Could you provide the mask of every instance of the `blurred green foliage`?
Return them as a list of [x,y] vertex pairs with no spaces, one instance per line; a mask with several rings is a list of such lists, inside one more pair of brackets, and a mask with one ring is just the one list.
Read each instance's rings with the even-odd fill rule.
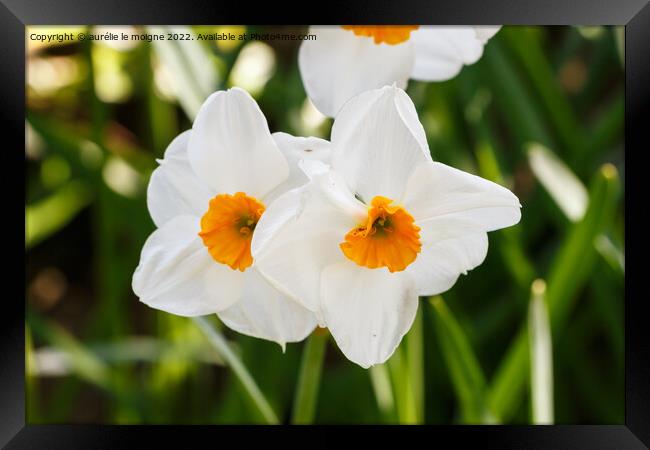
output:
[[[520,225],[490,234],[490,250],[484,264],[461,278],[445,296],[422,300],[416,323],[388,363],[366,371],[346,360],[328,336],[318,392],[300,388],[304,409],[294,407],[304,343],[288,345],[284,355],[278,345],[223,330],[282,423],[314,417],[316,423],[531,423],[528,305],[531,285],[537,277],[546,281],[545,301],[552,338],[555,423],[624,423],[624,270],[624,75],[621,29],[606,27],[505,27],[487,44],[483,58],[452,80],[440,83],[410,82],[408,88],[426,131],[433,158],[505,185],[514,191],[523,205]],[[71,43],[29,46],[27,58],[26,185],[26,335],[27,419],[29,423],[262,423],[264,419],[194,321],[157,311],[138,302],[129,285],[145,238],[155,229],[146,209],[146,184],[172,137],[189,127],[197,107],[210,92],[237,84],[249,90],[259,102],[272,130],[328,138],[332,120],[321,117],[305,98],[296,62],[298,41],[184,43],[169,41],[156,43]],[[194,31],[242,31],[244,27],[194,27]],[[310,341],[309,358],[319,358],[319,343]],[[283,32],[304,32],[304,27],[283,27]],[[269,28],[249,27],[247,31],[269,32]],[[142,34],[149,28],[128,29]]]

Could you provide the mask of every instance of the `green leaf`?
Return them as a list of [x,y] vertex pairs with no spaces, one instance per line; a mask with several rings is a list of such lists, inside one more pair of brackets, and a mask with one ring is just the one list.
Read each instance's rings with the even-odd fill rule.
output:
[[518,29],[507,27],[502,32],[506,41],[517,56],[533,85],[533,92],[537,92],[539,101],[545,106],[546,116],[557,131],[562,141],[562,154],[578,152],[583,143],[582,130],[567,98],[562,92],[537,35],[530,28]]
[[532,96],[529,88],[525,85],[508,54],[504,50],[500,41],[495,39],[491,41],[485,48],[485,62],[494,92],[493,96],[495,105],[499,108],[510,129],[521,145],[531,141],[537,141],[553,148],[555,143],[541,112],[541,108],[537,99]]
[[[130,336],[115,342],[97,343],[87,344],[86,349],[100,360],[108,365],[113,366],[143,362],[156,363],[162,360],[176,365],[188,362],[198,362],[223,366],[225,362],[205,343],[198,344],[191,342],[171,342],[149,337]],[[73,370],[71,362],[74,355],[62,348],[45,346],[31,352],[30,366],[27,371],[35,376],[65,376]]]
[[[584,286],[597,256],[593,243],[596,236],[605,230],[612,217],[620,189],[620,182],[616,168],[610,164],[604,164],[595,177],[590,192],[589,206],[583,220],[573,225],[552,264],[547,279],[547,301],[553,337],[557,338],[564,326],[568,315],[574,305],[578,291]],[[500,365],[490,386],[488,397],[490,410],[504,421],[510,420],[522,398],[529,369],[529,357],[527,327],[524,326],[516,336]]]
[[57,232],[70,222],[81,210],[89,204],[93,196],[90,188],[87,184],[77,180],[73,180],[65,184],[48,197],[34,204],[25,206],[25,248],[30,248]]
[[72,371],[82,379],[92,384],[108,390],[113,390],[114,388],[108,368],[104,362],[91,352],[69,332],[53,322],[49,322],[33,314],[28,312],[27,321],[30,326],[32,331],[38,336],[55,347],[65,351],[69,356]]
[[625,275],[625,256],[623,250],[617,247],[608,236],[602,234],[597,236],[594,242],[595,247],[606,263],[617,273],[623,276]]
[[440,296],[429,299],[435,310],[436,331],[456,394],[460,401],[462,418],[464,423],[494,423],[495,419],[488,411],[485,399],[485,390],[486,386],[485,379],[479,363],[464,332]]
[[[503,256],[505,262],[517,284],[522,287],[527,286],[531,283],[535,275],[535,267],[527,256],[524,250],[521,237],[521,228],[517,227],[511,227],[499,231],[499,243],[498,247]],[[493,147],[488,139],[482,138],[476,146],[476,154],[480,175],[498,184],[505,185],[503,175]]]
[[587,138],[587,144],[583,147],[582,152],[576,159],[577,167],[592,167],[595,158],[599,158],[602,152],[620,144],[624,132],[625,110],[625,97],[622,89],[617,89],[612,101],[608,104],[596,118],[594,123],[591,126],[590,134]]

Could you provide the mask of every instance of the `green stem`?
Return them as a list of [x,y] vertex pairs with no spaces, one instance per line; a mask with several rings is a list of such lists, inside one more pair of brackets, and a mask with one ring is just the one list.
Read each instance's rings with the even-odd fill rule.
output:
[[309,424],[313,423],[315,413],[324,356],[329,333],[317,330],[311,334],[306,343],[303,353],[296,394],[294,400],[291,423],[296,424]]
[[384,423],[392,423],[396,420],[395,403],[388,368],[385,364],[371,366],[368,371],[380,414]]
[[424,411],[425,405],[424,370],[424,353],[423,344],[424,340],[423,333],[423,317],[422,308],[419,308],[411,329],[405,338],[406,342],[406,357],[409,377],[413,396],[417,424],[423,424],[425,417]]
[[279,421],[275,413],[250,374],[238,356],[233,351],[223,335],[216,329],[215,329],[205,317],[194,317],[193,319],[205,335],[210,343],[225,362],[232,370],[268,424],[278,424]]
[[532,284],[528,315],[530,370],[530,388],[532,424],[553,424],[554,419],[553,378],[553,356],[550,327],[545,296],[546,285],[543,280],[537,279]]
[[417,409],[408,369],[407,361],[404,348],[400,345],[395,351],[387,363],[391,378],[394,395],[398,422],[400,424],[418,424],[418,418]]

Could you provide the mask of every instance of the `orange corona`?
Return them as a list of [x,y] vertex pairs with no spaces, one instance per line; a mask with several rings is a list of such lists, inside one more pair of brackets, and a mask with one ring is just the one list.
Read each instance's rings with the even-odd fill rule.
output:
[[402,206],[392,205],[393,201],[387,197],[375,196],[368,210],[368,216],[366,222],[350,230],[345,236],[345,242],[341,243],[340,247],[346,257],[361,266],[372,268],[387,267],[390,272],[402,271],[415,260],[421,249],[420,234],[420,228],[414,223],[414,219]]
[[242,192],[238,192],[233,195],[227,194],[219,194],[210,200],[208,210],[201,219],[201,230],[199,234],[213,259],[242,272],[252,265],[253,261],[250,248],[254,230],[265,209],[264,204],[255,198],[247,195]]
[[411,32],[418,29],[420,27],[415,25],[393,26],[355,26],[347,25],[342,27],[343,29],[352,31],[356,36],[365,36],[374,38],[374,43],[377,44],[385,43],[391,45],[400,44],[409,40]]

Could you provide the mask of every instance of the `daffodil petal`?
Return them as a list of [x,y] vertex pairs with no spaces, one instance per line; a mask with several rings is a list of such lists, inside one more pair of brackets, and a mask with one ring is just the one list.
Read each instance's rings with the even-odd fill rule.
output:
[[269,203],[280,195],[287,191],[301,186],[308,182],[310,178],[303,167],[303,163],[307,162],[311,163],[329,165],[331,157],[331,145],[329,141],[314,137],[303,137],[293,136],[287,133],[281,132],[275,132],[272,136],[278,147],[285,157],[289,165],[290,171],[289,176],[285,181],[264,197],[264,201]]
[[189,161],[194,171],[216,193],[233,193],[241,191],[260,199],[287,179],[289,175],[289,167],[284,157],[271,136],[266,119],[254,99],[245,91],[239,88],[233,88],[226,91],[219,91],[211,95],[201,107],[194,122],[188,148]]
[[390,274],[387,269],[368,269],[357,265],[350,260],[327,267],[323,272],[321,283],[322,311],[325,322],[340,349],[348,359],[365,368],[385,362],[392,354],[412,324],[418,307],[418,299],[413,282],[409,275],[403,272]]
[[372,37],[358,36],[351,31],[335,26],[314,26],[309,28],[309,34],[314,34],[316,39],[303,42],[300,47],[298,61],[305,90],[315,106],[322,113],[330,117],[334,117],[346,101],[362,92],[395,83],[401,87],[405,87],[414,61],[413,48],[409,41],[397,45],[375,44]]
[[412,33],[412,39],[415,50],[415,61],[410,78],[423,81],[442,81],[450,79],[457,75],[464,65],[474,64],[482,55],[484,46],[488,39],[495,34],[499,27],[482,27],[478,29],[474,27],[448,26],[424,26]]
[[426,136],[412,101],[404,91],[394,86],[385,87],[366,92],[349,101],[343,108],[335,120],[332,131],[332,169],[341,173],[349,187],[367,203],[375,196],[383,196],[395,199],[401,198],[405,189],[406,181],[414,168],[423,163],[432,161],[426,140]]
[[406,271],[414,280],[418,296],[435,295],[445,292],[453,286],[460,275],[478,266],[484,261],[488,248],[488,241],[485,231],[460,237],[437,240],[432,240],[429,245],[424,244],[420,253],[414,262],[407,267]]
[[149,236],[143,247],[139,264],[133,276],[132,285],[133,290],[142,302],[156,309],[183,316],[198,316],[217,312],[226,309],[241,297],[244,279],[243,274],[213,260],[198,235],[200,218],[193,216],[183,215],[171,219]]
[[160,227],[169,220],[179,215],[192,215],[199,216],[207,210],[211,194],[210,189],[198,177],[191,168],[187,155],[187,146],[191,131],[189,130],[177,136],[169,145],[165,152],[163,159],[159,161],[160,165],[152,172],[147,191],[147,207],[156,226]]
[[256,269],[252,268],[244,273],[245,285],[242,298],[229,308],[218,313],[221,320],[230,328],[247,335],[276,342],[284,348],[286,342],[298,342],[307,337],[317,325],[315,314],[280,292],[267,281]]
[[423,228],[427,227],[427,221],[434,218],[441,218],[461,220],[477,226],[477,231],[490,231],[510,226],[519,222],[521,215],[519,200],[511,191],[495,183],[437,162],[433,162],[419,165],[409,178],[405,194],[401,202],[416,220],[417,224]]
[[276,199],[266,210],[256,227],[251,246],[255,265],[273,285],[314,312],[318,312],[319,306],[320,278],[322,269],[331,264],[346,259],[339,247],[347,231],[358,223],[366,214],[365,209],[345,187],[344,182],[331,171],[317,176],[308,184],[302,187],[288,192]]

